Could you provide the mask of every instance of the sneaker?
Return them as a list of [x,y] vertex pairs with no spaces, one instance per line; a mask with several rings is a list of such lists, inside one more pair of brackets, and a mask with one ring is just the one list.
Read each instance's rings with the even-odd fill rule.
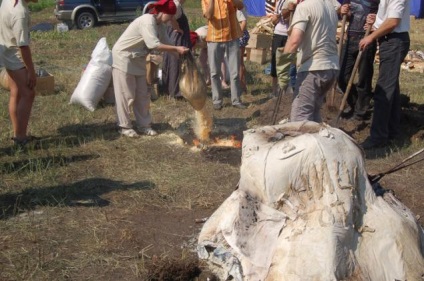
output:
[[246,109],[247,107],[247,106],[241,103],[235,103],[237,104],[233,104],[233,107],[240,109]]
[[213,104],[213,109],[216,110],[221,110],[223,108],[222,104]]
[[120,134],[127,137],[134,138],[139,136],[135,130],[133,129],[125,128],[121,128],[119,132],[120,132]]
[[149,127],[146,127],[142,128],[138,128],[138,130],[140,133],[141,134],[149,136],[156,136],[158,133],[156,131]]

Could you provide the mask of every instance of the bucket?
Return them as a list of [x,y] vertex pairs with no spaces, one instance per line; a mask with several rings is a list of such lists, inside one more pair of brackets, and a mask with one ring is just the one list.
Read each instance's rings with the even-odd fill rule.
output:
[[67,24],[63,23],[59,23],[56,28],[58,32],[67,32],[69,29]]

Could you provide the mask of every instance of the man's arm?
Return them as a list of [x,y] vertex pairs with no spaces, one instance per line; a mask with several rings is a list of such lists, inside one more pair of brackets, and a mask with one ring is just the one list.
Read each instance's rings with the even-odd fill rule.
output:
[[286,44],[284,48],[284,53],[296,53],[298,48],[303,40],[304,35],[304,31],[295,27],[294,27],[291,32],[290,36],[289,36]]
[[206,12],[205,10],[203,15],[207,20],[208,18],[208,20],[212,18],[214,13],[214,1],[216,0],[211,0],[207,1],[208,0],[204,1],[206,2]]
[[396,18],[387,18],[381,25],[381,26],[366,37],[365,37],[360,41],[359,46],[361,50],[365,49],[366,47],[376,40],[383,36],[392,32],[399,24],[401,20],[402,19]]

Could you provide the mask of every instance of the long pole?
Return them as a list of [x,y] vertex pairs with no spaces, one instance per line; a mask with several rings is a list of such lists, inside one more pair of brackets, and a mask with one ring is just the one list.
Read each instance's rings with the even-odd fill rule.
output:
[[[342,54],[345,31],[345,28],[347,20],[347,16],[345,13],[342,18],[341,30],[338,47],[338,51],[340,66],[341,64]],[[337,79],[333,87],[330,98],[328,106],[329,109],[335,109],[335,97],[337,90]]]
[[[336,121],[336,127],[338,127],[338,124],[345,106],[354,80],[360,63],[363,52],[363,50],[360,50],[356,59],[350,78],[345,92],[343,95],[342,101],[339,110]],[[365,37],[369,35],[370,31],[371,31],[372,25],[368,25],[365,35]]]

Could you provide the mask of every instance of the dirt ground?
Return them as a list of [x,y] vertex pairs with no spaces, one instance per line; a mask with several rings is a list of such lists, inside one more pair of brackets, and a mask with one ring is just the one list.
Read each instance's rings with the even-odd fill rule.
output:
[[[211,206],[211,208],[185,212],[165,212],[161,209],[147,210],[152,217],[142,223],[147,226],[138,231],[145,232],[144,238],[151,239],[151,243],[157,246],[162,245],[181,245],[181,237],[184,241],[183,246],[193,250],[196,244],[196,235],[201,228],[201,220],[212,214],[217,206]],[[368,173],[372,175],[386,171],[402,161],[406,157],[397,153],[400,147],[411,146],[422,147],[424,136],[424,107],[409,103],[405,96],[403,100],[402,127],[402,136],[392,145],[388,147],[365,152],[367,169]],[[379,182],[383,188],[391,192],[416,214],[416,218],[423,224],[424,207],[423,192],[424,185],[422,181],[422,162],[383,177]],[[197,263],[196,257],[192,251],[187,260],[173,259],[168,257],[160,262],[157,260],[151,264],[149,278],[156,280],[188,280],[187,276],[198,276],[202,271],[202,265]],[[339,128],[359,142],[363,141],[368,135],[371,121],[354,121],[342,118],[337,124],[338,109],[330,109],[324,106],[322,112],[324,122],[334,126],[338,124]],[[244,99],[251,104],[242,115],[247,120],[254,117],[257,125],[270,125],[278,98],[257,100],[251,96]],[[240,165],[241,149],[229,148],[206,149],[202,153],[205,159],[236,165]],[[278,121],[289,117],[292,94],[287,92],[281,99],[277,117]],[[230,126],[233,134],[241,137],[244,127],[225,124],[225,118],[215,120],[221,128]],[[198,280],[213,280],[207,271],[204,271]],[[335,104],[340,104],[342,96],[337,95]],[[160,233],[160,240],[151,232]],[[164,277],[163,272],[170,273],[169,277]],[[181,250],[175,247],[174,251],[178,254]],[[189,140],[186,134],[181,137]]]

